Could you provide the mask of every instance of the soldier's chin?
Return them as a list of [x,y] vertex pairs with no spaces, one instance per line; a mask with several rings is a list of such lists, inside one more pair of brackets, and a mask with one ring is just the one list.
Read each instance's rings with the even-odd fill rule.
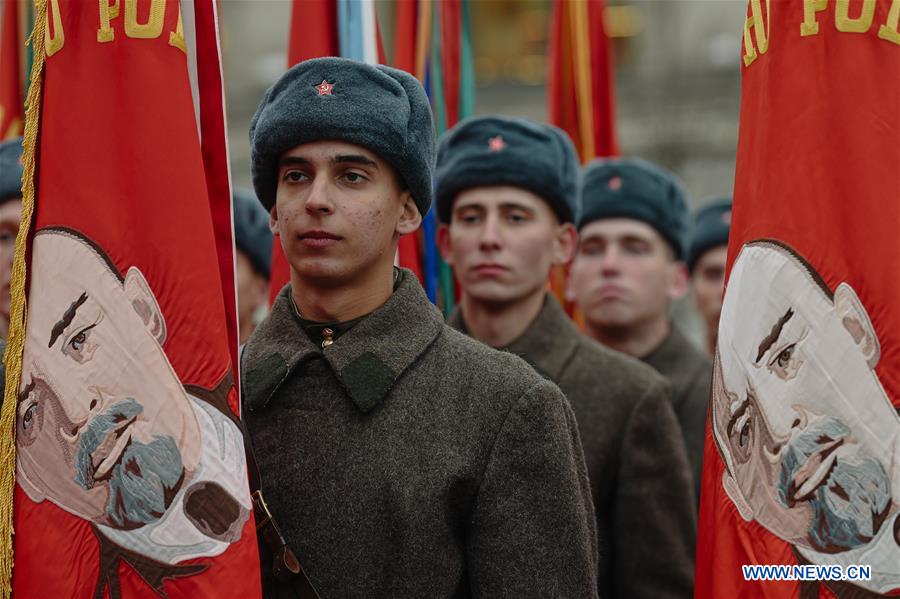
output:
[[117,529],[132,530],[155,522],[164,516],[185,482],[186,474],[178,447],[170,436],[158,436],[149,443],[135,441],[129,446],[119,463],[115,466],[108,482],[109,496],[107,507],[107,525]]

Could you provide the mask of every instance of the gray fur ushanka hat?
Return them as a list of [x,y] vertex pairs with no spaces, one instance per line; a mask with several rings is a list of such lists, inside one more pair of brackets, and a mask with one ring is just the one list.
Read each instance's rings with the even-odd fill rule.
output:
[[583,168],[581,183],[581,217],[578,224],[579,231],[592,221],[621,217],[643,221],[657,230],[673,249],[677,260],[682,261],[686,260],[691,231],[691,225],[686,193],[675,175],[645,160],[625,157],[596,159]]
[[250,124],[251,161],[253,185],[257,196],[267,211],[272,208],[276,199],[278,160],[283,153],[301,144],[322,140],[340,140],[367,148],[394,167],[402,178],[423,217],[431,206],[435,148],[434,129],[431,108],[422,85],[409,73],[381,65],[374,66],[343,58],[327,57],[304,61],[289,69],[264,95]]
[[578,159],[573,145],[567,134],[556,127],[523,118],[494,115],[485,115],[464,120],[442,136],[439,144],[436,174],[436,194],[437,216],[441,222],[450,223],[453,203],[459,193],[470,188],[506,185],[525,189],[539,196],[549,204],[561,222],[576,223],[578,216],[577,186],[578,176]]

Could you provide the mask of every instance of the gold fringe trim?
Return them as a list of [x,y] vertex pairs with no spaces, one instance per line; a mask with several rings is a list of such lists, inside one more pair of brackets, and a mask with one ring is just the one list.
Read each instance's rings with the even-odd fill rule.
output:
[[24,137],[21,224],[16,240],[11,282],[10,324],[5,355],[6,376],[4,400],[0,420],[0,594],[3,599],[9,599],[12,589],[13,549],[13,504],[16,462],[15,447],[15,426],[18,390],[20,385],[25,334],[26,310],[26,250],[36,198],[35,172],[36,156],[42,99],[42,78],[45,59],[45,37],[47,26],[47,0],[35,0],[35,24],[29,40],[33,47],[34,60],[30,76],[30,85],[26,102]]

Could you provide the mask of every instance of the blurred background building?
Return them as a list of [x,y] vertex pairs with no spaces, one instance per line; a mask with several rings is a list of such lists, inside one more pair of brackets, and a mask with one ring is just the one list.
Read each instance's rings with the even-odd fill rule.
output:
[[[683,179],[695,209],[713,197],[732,193],[737,142],[740,89],[741,32],[747,3],[742,0],[608,0],[603,21],[611,42],[614,59],[617,140],[622,155],[638,155],[665,166]],[[476,113],[507,113],[547,121],[546,83],[551,4],[549,0],[471,0],[472,41],[477,82]],[[285,70],[291,3],[285,0],[227,0],[221,3],[222,39],[232,172],[236,185],[250,188],[248,124],[263,93]],[[394,0],[376,0],[376,8],[388,59],[392,54]],[[702,343],[698,321],[686,301],[675,306],[678,319],[691,337]]]

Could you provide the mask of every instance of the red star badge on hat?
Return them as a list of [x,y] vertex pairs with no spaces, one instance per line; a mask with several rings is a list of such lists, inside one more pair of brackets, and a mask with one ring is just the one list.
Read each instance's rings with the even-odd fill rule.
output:
[[334,87],[334,84],[330,84],[325,80],[323,79],[322,83],[316,86],[314,86],[317,91],[319,96],[328,95],[332,95],[332,91]]
[[607,184],[609,189],[613,191],[617,191],[622,188],[623,182],[620,176],[614,176],[609,179]]
[[506,144],[502,137],[498,135],[498,136],[490,138],[488,141],[489,151],[492,152],[499,152],[503,150],[506,146]]

